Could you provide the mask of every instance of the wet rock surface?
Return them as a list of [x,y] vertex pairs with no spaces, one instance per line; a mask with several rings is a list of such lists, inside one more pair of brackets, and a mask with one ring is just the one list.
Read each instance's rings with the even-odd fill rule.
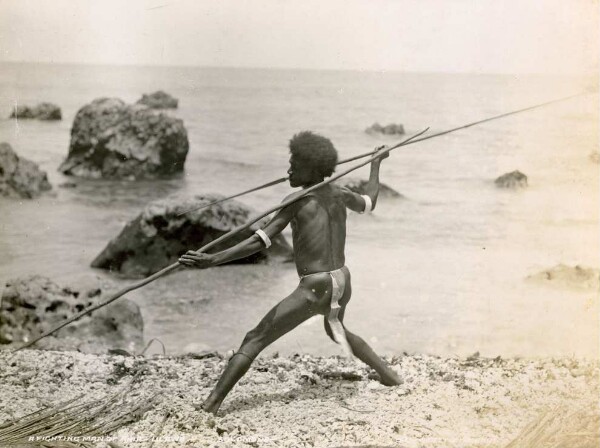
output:
[[[557,409],[576,410],[591,408],[593,426],[584,434],[571,434],[570,443],[562,446],[594,447],[599,435],[597,401],[599,389],[598,362],[572,359],[538,359],[534,360],[473,357],[466,358],[441,358],[423,355],[395,356],[386,360],[406,380],[403,385],[386,388],[370,377],[367,367],[338,357],[314,357],[306,355],[287,357],[259,357],[225,400],[217,416],[202,412],[199,406],[216,383],[227,362],[220,356],[197,359],[186,357],[133,357],[25,350],[11,356],[0,351],[0,376],[4,384],[0,398],[0,423],[25,415],[42,407],[85,394],[101,397],[125,388],[134,377],[139,379],[131,394],[160,394],[160,400],[138,421],[110,434],[119,447],[146,448],[163,423],[156,446],[169,448],[185,446],[262,447],[291,447],[312,446],[317,448],[371,446],[419,448],[424,447],[506,447],[528,424]],[[351,378],[343,380],[342,373]]]
[[[343,177],[334,183],[339,186],[347,188],[354,192],[362,195],[366,194],[366,190],[365,190],[368,180],[361,179],[349,177]],[[405,196],[383,183],[380,183],[379,197],[390,198],[405,198]]]
[[368,127],[365,131],[367,134],[374,135],[378,134],[389,135],[402,135],[406,133],[402,124],[390,124],[383,126],[378,123],[374,123],[372,126]]
[[528,186],[528,180],[526,175],[516,169],[515,171],[505,174],[499,177],[495,181],[495,185],[500,188],[511,189],[515,189],[524,188]]
[[61,110],[57,105],[50,103],[44,102],[32,107],[24,105],[16,106],[11,113],[10,117],[8,118],[23,119],[55,120],[62,120],[62,115]]
[[157,91],[150,94],[143,94],[142,98],[135,103],[144,105],[154,109],[161,109],[178,108],[178,100],[167,93],[163,91]]
[[37,164],[27,159],[18,156],[9,144],[5,143],[0,143],[0,196],[16,198],[35,198],[52,188],[44,171],[40,170]]
[[[189,250],[196,250],[238,226],[244,224],[252,214],[252,209],[237,201],[233,200],[183,214],[182,213],[210,203],[223,197],[214,193],[189,197],[175,195],[149,204],[137,217],[128,223],[118,236],[114,238],[92,263],[92,267],[110,270],[131,277],[147,276],[177,261],[182,254]],[[290,246],[282,235],[273,239],[271,247],[238,262],[256,262],[267,259],[289,260],[292,254]],[[209,252],[216,252],[232,246],[248,237],[265,223],[263,219],[244,231],[215,247]]]
[[99,98],[80,109],[75,117],[72,129],[68,156],[58,169],[65,174],[87,178],[126,179],[132,180],[167,176],[182,172],[189,147],[187,133],[182,120],[174,118],[141,105],[128,105],[116,98]]
[[[0,344],[18,344],[29,341],[40,334],[53,328],[68,318],[88,307],[97,303],[113,289],[104,284],[100,284],[87,290],[61,286],[42,276],[32,276],[8,281],[3,291],[0,306]],[[35,347],[50,350],[77,350],[87,353],[105,353],[110,349],[121,349],[135,353],[143,348],[143,320],[138,306],[127,298],[119,300],[84,317],[36,343]]]
[[528,279],[545,284],[549,284],[570,287],[588,289],[596,289],[600,288],[600,271],[597,269],[576,265],[572,266],[560,264],[559,265],[528,277]]

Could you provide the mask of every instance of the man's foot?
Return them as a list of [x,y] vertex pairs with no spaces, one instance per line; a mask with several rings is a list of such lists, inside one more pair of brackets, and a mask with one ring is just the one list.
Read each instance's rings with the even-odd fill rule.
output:
[[208,397],[201,406],[201,409],[206,412],[216,415],[219,409],[222,402],[222,400],[215,401]]
[[394,386],[399,385],[404,383],[401,377],[392,369],[388,367],[382,375],[380,372],[380,377],[379,381],[386,386]]

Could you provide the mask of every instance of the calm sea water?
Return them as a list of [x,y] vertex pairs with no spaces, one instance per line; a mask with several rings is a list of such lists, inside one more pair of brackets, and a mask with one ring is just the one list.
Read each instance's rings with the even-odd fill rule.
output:
[[[189,193],[214,192],[229,194],[286,174],[287,143],[294,133],[309,129],[330,137],[344,158],[396,140],[366,135],[363,130],[374,122],[402,122],[409,134],[430,125],[432,133],[583,90],[586,80],[568,78],[316,71],[4,64],[0,66],[0,115],[7,117],[14,104],[57,103],[63,110],[61,123],[0,119],[0,140],[9,142],[19,154],[33,160],[46,170],[54,187],[53,194],[31,201],[0,200],[0,283],[21,275],[44,274],[63,284],[106,273],[89,268],[91,260],[147,202],[175,192]],[[532,283],[525,277],[560,263],[598,267],[598,165],[588,157],[598,149],[597,96],[592,95],[496,121],[395,151],[382,167],[382,180],[406,196],[404,200],[382,200],[372,216],[350,215],[346,260],[353,274],[353,293],[345,323],[382,353],[421,352],[443,355],[480,353],[491,356],[598,355],[598,293]],[[184,176],[170,181],[134,182],[77,181],[76,189],[57,188],[68,179],[56,171],[68,150],[70,126],[78,109],[95,98],[109,96],[133,102],[143,94],[162,88],[180,99],[180,108],[172,114],[184,119],[191,145]],[[235,349],[247,331],[275,304],[295,287],[297,280],[292,264],[272,266],[228,266],[205,271],[186,271],[158,281],[131,295],[144,314],[147,339],[158,336],[172,353],[191,349]],[[324,334],[321,319],[312,319],[279,341],[269,351],[327,354],[342,353]],[[517,168],[529,176],[529,188],[518,192],[495,189],[493,179]],[[258,210],[279,202],[291,189],[282,185],[246,197],[244,201]],[[367,167],[359,175],[368,176]]]

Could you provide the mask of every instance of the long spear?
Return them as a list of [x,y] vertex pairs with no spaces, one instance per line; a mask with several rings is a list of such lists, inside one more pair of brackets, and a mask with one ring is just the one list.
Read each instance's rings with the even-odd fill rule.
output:
[[[432,138],[440,136],[490,121],[531,110],[584,95],[596,92],[583,92],[578,94],[557,99],[525,108],[491,117],[437,133],[421,138],[417,138],[409,142],[403,141],[402,146],[423,141]],[[181,216],[192,211],[203,209],[222,202],[256,191],[287,181],[289,177],[283,177],[227,197],[218,199],[209,203],[181,212],[176,216]],[[362,158],[373,155],[376,151],[371,151],[337,162],[338,165],[350,162]]]
[[[378,156],[373,156],[355,166],[333,176],[311,187],[305,189],[297,196],[287,200],[278,205],[271,208],[225,234],[202,247],[196,252],[205,252],[225,240],[239,233],[266,216],[297,201],[311,192],[340,178],[370,163],[375,160],[383,154],[387,153],[396,148],[408,143],[417,137],[425,133],[429,128],[426,128],[392,147],[384,148]],[[38,336],[32,340],[13,350],[15,352],[28,347],[34,344],[40,340],[52,334],[69,324],[92,312],[109,304],[127,293],[146,285],[163,276],[177,269],[182,266],[179,262],[176,262],[158,272],[122,289],[115,293],[105,300],[82,311],[74,315],[55,327]]]
[[[177,214],[178,217],[194,211],[203,209],[235,198],[241,196],[281,183],[286,182],[289,178],[287,175],[286,177],[282,177],[250,189],[237,193],[233,195],[215,200],[203,205],[186,210]],[[377,150],[369,152],[338,161],[336,165],[340,165],[371,155],[375,154]],[[402,142],[402,145],[407,144],[414,136],[409,139]]]

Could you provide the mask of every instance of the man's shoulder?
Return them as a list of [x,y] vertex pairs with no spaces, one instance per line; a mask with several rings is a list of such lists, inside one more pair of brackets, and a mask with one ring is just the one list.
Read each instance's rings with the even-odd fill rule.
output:
[[343,187],[337,185],[329,184],[327,189],[318,189],[307,193],[303,190],[294,192],[285,197],[284,201],[298,199],[293,203],[302,206],[310,204],[318,204],[320,198],[326,201],[333,199],[339,199],[343,200],[346,194],[353,194],[351,191]]
[[316,201],[316,199],[312,192],[307,193],[303,190],[299,190],[290,194],[285,197],[283,202],[294,201],[285,207],[287,209],[294,215],[301,209],[308,204]]

